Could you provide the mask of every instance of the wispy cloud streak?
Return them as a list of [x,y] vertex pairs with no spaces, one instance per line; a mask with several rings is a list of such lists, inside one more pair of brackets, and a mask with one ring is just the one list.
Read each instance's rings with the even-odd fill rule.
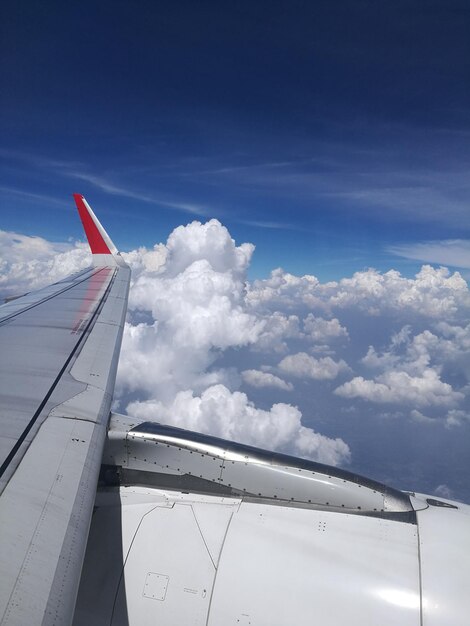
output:
[[[147,203],[179,210],[195,215],[205,217],[210,216],[211,212],[207,207],[190,202],[173,201],[150,194],[142,193],[115,183],[105,177],[85,172],[85,164],[78,162],[47,158],[42,156],[13,150],[0,149],[0,158],[27,163],[39,169],[53,171],[59,175],[84,181],[106,193]],[[3,187],[4,191],[42,200],[59,203],[57,199],[30,192],[22,192],[13,188]],[[65,207],[65,203],[60,203]]]
[[31,200],[43,203],[53,204],[60,208],[67,209],[70,207],[66,202],[45,194],[36,193],[22,190],[6,186],[0,186],[0,193],[9,194],[22,197]]
[[454,239],[452,240],[432,241],[426,242],[396,245],[386,248],[389,252],[395,255],[410,259],[449,266],[470,269],[470,240],[466,239]]
[[102,177],[82,172],[74,171],[69,171],[66,175],[87,182],[105,192],[110,194],[129,198],[151,204],[158,205],[187,212],[194,215],[203,216],[210,216],[210,211],[205,207],[191,203],[165,200],[154,196],[140,193],[130,189],[119,186]]

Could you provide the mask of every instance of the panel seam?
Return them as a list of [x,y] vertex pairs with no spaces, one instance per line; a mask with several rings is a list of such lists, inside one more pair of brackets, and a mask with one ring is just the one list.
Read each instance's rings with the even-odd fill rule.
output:
[[26,307],[17,312],[5,317],[0,320],[0,326],[6,322],[36,307],[64,293],[69,290],[74,288],[78,285],[88,280],[102,271],[103,267],[97,271],[91,274],[83,279],[72,284],[42,299],[37,302]]
[[213,597],[216,584],[217,580],[218,571],[222,560],[223,552],[226,540],[234,515],[234,511],[232,511],[230,518],[227,525],[225,534],[224,535],[220,552],[219,557],[218,566],[216,567],[208,606],[206,622],[206,626],[209,626],[209,622]]

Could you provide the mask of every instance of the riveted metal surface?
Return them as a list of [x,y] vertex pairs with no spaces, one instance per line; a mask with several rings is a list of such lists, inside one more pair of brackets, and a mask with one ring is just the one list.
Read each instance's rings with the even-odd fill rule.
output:
[[222,470],[222,463],[220,458],[202,451],[194,451],[164,442],[159,442],[152,439],[143,438],[130,433],[127,438],[128,468],[147,470],[149,465],[153,465],[156,471],[165,473],[186,474],[214,481],[220,481]]
[[342,469],[307,460],[256,448],[251,446],[241,444],[202,434],[152,422],[145,422],[140,424],[132,430],[132,435],[167,442],[182,448],[185,447],[194,451],[204,452],[222,458],[228,467],[228,461],[241,462],[249,464],[276,466],[283,468],[292,468],[318,474],[331,480],[338,486],[346,483],[358,486],[362,489],[382,494],[385,509],[392,511],[412,511],[409,495],[367,478]]
[[[197,489],[207,492],[215,491],[210,484],[218,485],[217,490],[231,495],[238,494],[253,497],[330,507],[368,514],[404,514],[413,513],[409,496],[375,482],[336,468],[266,451],[189,431],[148,422],[135,425],[135,420],[112,414],[107,446],[104,455],[105,463],[113,463],[126,469],[126,481],[129,476],[128,471],[140,471],[147,474],[144,482],[148,482],[148,473],[155,472],[154,485],[185,489]],[[414,517],[403,521],[414,523]]]

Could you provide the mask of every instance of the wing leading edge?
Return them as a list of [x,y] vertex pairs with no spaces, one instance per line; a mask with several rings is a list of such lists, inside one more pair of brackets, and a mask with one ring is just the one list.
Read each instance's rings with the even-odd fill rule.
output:
[[110,412],[127,304],[130,270],[84,198],[75,193],[75,200],[93,255],[92,267],[42,290],[28,294],[0,307],[0,341],[2,348],[0,363],[0,624],[68,624],[72,620]]

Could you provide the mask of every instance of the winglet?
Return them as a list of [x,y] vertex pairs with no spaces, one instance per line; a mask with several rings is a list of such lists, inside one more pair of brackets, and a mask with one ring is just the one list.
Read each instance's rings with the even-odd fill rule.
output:
[[[93,257],[94,265],[100,266],[105,265],[123,264],[118,251],[111,239],[87,202],[83,196],[79,194],[73,194],[81,221],[83,225]],[[117,254],[120,258],[115,258]]]

